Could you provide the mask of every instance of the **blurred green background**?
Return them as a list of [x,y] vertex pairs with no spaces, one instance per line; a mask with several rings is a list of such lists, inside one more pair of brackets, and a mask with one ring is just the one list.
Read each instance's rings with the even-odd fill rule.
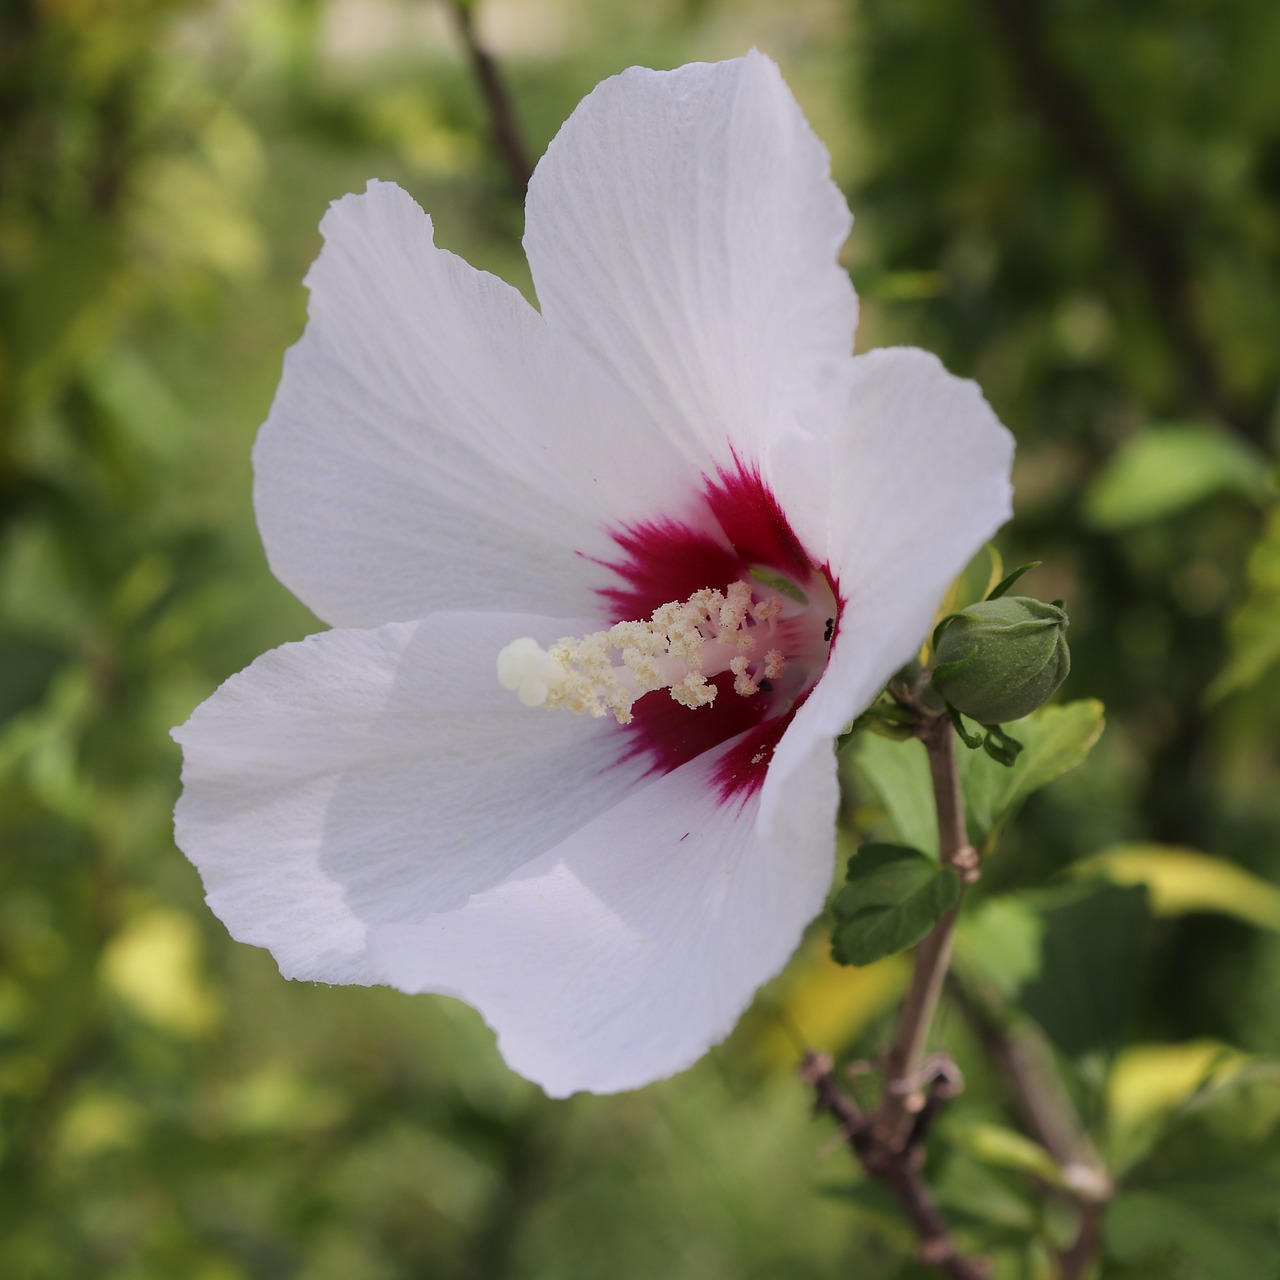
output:
[[[916,1277],[901,1233],[810,1116],[784,1023],[844,1056],[875,1052],[905,975],[900,958],[860,971],[833,967],[820,929],[729,1041],[687,1075],[628,1096],[553,1104],[504,1069],[478,1016],[449,1000],[284,983],[266,953],[230,943],[170,835],[180,756],[166,734],[230,672],[319,624],[268,575],[250,510],[250,445],[306,311],[302,285],[326,202],[376,176],[402,183],[436,219],[438,242],[527,289],[520,202],[496,153],[448,5],[420,0],[5,0],[0,6],[0,1275],[9,1280],[376,1280]],[[1280,798],[1280,525],[1274,483],[1280,336],[1280,8],[1269,0],[797,0],[784,4],[706,0],[480,0],[477,29],[501,62],[533,157],[592,84],[634,62],[663,67],[761,48],[776,58],[822,139],[857,218],[846,260],[864,301],[859,345],[921,344],[978,381],[1019,440],[1017,521],[1001,538],[1007,563],[1044,560],[1027,589],[1069,601],[1075,666],[1066,696],[1104,700],[1109,729],[1083,766],[1030,801],[983,882],[988,899],[1059,885],[1086,856],[1124,844],[1125,878],[1149,884],[1137,914],[1083,914],[1080,927],[1136,940],[1089,961],[1088,983],[1134,988],[1114,1033],[1080,1047],[1061,1031],[1050,977],[1022,1002],[1045,1026],[1106,1149],[1142,1130],[1160,1176],[1109,1221],[1107,1275],[1273,1280],[1280,1271],[1278,1084],[1264,1060],[1280,1048]],[[958,1124],[938,1155],[937,1180],[954,1219],[999,1254],[999,1275],[1038,1277],[1057,1226],[1039,1188]],[[970,1077],[960,1121],[1007,1124],[1007,1105],[962,1016],[948,1004],[938,1030]],[[1225,1046],[1250,1056],[1235,1093],[1183,1102]],[[850,828],[877,822],[875,795],[851,788]],[[1160,1209],[1204,1226],[1175,1239]],[[1203,852],[1213,862],[1180,863],[1171,846]]]

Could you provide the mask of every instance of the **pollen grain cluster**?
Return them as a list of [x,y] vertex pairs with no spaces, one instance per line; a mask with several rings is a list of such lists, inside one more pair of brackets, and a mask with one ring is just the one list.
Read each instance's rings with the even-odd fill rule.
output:
[[691,709],[711,704],[718,694],[711,678],[726,671],[734,675],[734,693],[748,698],[761,690],[761,681],[777,679],[785,668],[784,654],[777,648],[762,649],[761,636],[771,635],[784,607],[777,595],[756,601],[750,584],[737,580],[723,592],[709,587],[696,592],[686,601],[663,604],[645,621],[625,621],[581,638],[565,637],[544,649],[528,636],[514,641],[501,650],[497,661],[499,682],[527,705],[566,709],[599,717],[610,711],[621,725],[631,722],[634,703],[647,693],[666,687],[675,701]]

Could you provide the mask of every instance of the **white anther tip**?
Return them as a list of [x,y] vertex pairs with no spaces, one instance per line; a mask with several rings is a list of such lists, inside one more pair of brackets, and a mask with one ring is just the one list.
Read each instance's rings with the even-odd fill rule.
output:
[[518,690],[518,697],[525,706],[536,707],[544,705],[548,698],[549,687],[544,680],[533,677],[527,677],[520,684]]
[[497,656],[497,672],[499,683],[508,691],[517,691],[532,676],[541,673],[547,654],[532,637],[522,637],[507,644]]

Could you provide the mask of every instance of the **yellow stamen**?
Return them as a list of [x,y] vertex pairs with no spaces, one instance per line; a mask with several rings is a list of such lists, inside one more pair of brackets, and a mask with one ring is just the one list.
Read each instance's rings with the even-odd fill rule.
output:
[[784,656],[776,647],[765,652],[760,672],[752,677],[750,655],[756,647],[755,631],[762,627],[771,634],[784,605],[778,596],[755,602],[750,585],[739,580],[722,592],[709,588],[694,593],[686,602],[663,604],[647,622],[627,621],[581,638],[564,637],[545,650],[528,636],[509,643],[497,657],[498,677],[503,687],[515,692],[526,705],[566,709],[601,717],[610,710],[620,724],[632,721],[632,705],[645,694],[666,687],[674,701],[692,709],[712,703],[718,690],[708,679],[728,670],[735,675],[734,692],[745,697],[759,692],[759,679],[776,679],[783,672]]

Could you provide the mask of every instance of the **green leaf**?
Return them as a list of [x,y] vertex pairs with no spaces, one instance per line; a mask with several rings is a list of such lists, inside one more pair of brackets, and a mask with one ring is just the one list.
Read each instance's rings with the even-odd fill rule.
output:
[[992,848],[1002,827],[1032,793],[1080,764],[1095,744],[1105,727],[1102,703],[1090,699],[1044,708],[1018,722],[1017,737],[1023,749],[1012,766],[1003,765],[981,752],[963,753],[959,763],[971,839],[981,848]]
[[1264,535],[1251,554],[1248,566],[1249,594],[1229,622],[1230,658],[1210,688],[1207,697],[1212,701],[1254,685],[1280,662],[1280,505],[1272,510]]
[[1118,884],[1144,884],[1150,892],[1153,915],[1178,916],[1201,911],[1228,915],[1263,928],[1280,930],[1280,888],[1223,859],[1175,846],[1135,843],[1114,845],[1078,864],[1072,870],[1085,875],[1102,875]]
[[1106,1245],[1117,1258],[1148,1262],[1172,1261],[1182,1273],[1200,1280],[1273,1280],[1280,1271],[1280,1061],[1257,1061],[1240,1067],[1220,1083],[1201,1090],[1171,1118],[1148,1156],[1123,1175],[1121,1193],[1106,1220]]
[[1021,987],[1039,973],[1044,925],[1041,915],[1022,897],[1006,895],[981,901],[972,911],[967,911],[958,923],[955,941],[955,962],[961,975],[990,987],[1006,999],[1013,999]]
[[1015,1130],[971,1117],[949,1121],[945,1127],[946,1137],[952,1145],[984,1164],[1029,1175],[1053,1185],[1062,1185],[1062,1172],[1053,1158],[1043,1146]]
[[889,828],[888,834],[903,844],[937,855],[938,847],[933,791],[925,750],[919,740],[897,741],[873,734],[862,734],[845,758],[853,774],[854,791],[861,797],[870,792],[884,809]]
[[1260,498],[1268,489],[1268,461],[1259,451],[1228,431],[1211,425],[1195,423],[1148,427],[1122,444],[1085,493],[1083,511],[1085,522],[1096,530],[1115,531],[1143,525],[1172,516],[1217,493],[1231,490]]
[[[1220,1082],[1196,1093],[1171,1119],[1159,1141],[1147,1158],[1126,1176],[1126,1185],[1162,1186],[1203,1182],[1205,1169],[1211,1163],[1280,1180],[1280,1059],[1258,1059],[1239,1067]],[[1280,1196],[1262,1198],[1244,1192],[1246,1201],[1259,1200],[1270,1207],[1280,1224]],[[1230,1193],[1234,1199],[1242,1194],[1240,1187]],[[1202,1194],[1209,1194],[1210,1187],[1201,1187]]]
[[1167,1125],[1169,1116],[1215,1082],[1221,1082],[1250,1061],[1242,1053],[1219,1041],[1198,1040],[1173,1043],[1148,1043],[1128,1046],[1115,1058],[1106,1085],[1107,1146],[1114,1168],[1134,1162],[1137,1156],[1150,1150],[1161,1134],[1155,1122]]
[[[1274,1280],[1280,1255],[1265,1237],[1253,1232],[1241,1232],[1238,1225],[1208,1216],[1181,1198],[1144,1190],[1124,1193],[1109,1207],[1104,1224],[1104,1237],[1107,1251],[1121,1262],[1153,1264],[1162,1268],[1159,1274],[1175,1275],[1171,1263],[1190,1262],[1196,1269],[1192,1274],[1199,1280]],[[1188,1274],[1180,1268],[1177,1275]]]
[[1018,1004],[1033,1017],[1061,1052],[1073,1058],[1098,1049],[1110,1055],[1120,1047],[1128,1031],[1140,986],[1143,956],[1150,918],[1145,887],[1094,882],[1057,891],[1044,897],[1042,963],[1038,976],[1023,987]]
[[948,1158],[933,1180],[934,1190],[948,1217],[958,1225],[965,1220],[1018,1235],[1030,1234],[1038,1228],[1041,1214],[1041,1198],[1032,1193],[1023,1178],[1012,1178],[1003,1170],[971,1157],[960,1147],[948,1153]]
[[837,893],[832,906],[836,921],[832,950],[833,958],[842,964],[865,965],[914,945],[928,933],[935,921],[958,902],[962,884],[952,868],[940,868],[934,860],[914,848],[892,844],[866,843],[849,861],[845,886]]
[[[958,760],[970,837],[985,852],[993,847],[1005,822],[1015,813],[1029,795],[1083,762],[1104,728],[1103,706],[1095,700],[1083,700],[1041,709],[1018,722],[1017,738],[1024,748],[1012,766],[1003,765],[983,752],[960,751]],[[899,742],[871,734],[861,734],[845,757],[856,794],[871,793],[883,808],[887,822],[886,836],[935,855],[938,848],[932,786],[925,749],[918,740]]]

